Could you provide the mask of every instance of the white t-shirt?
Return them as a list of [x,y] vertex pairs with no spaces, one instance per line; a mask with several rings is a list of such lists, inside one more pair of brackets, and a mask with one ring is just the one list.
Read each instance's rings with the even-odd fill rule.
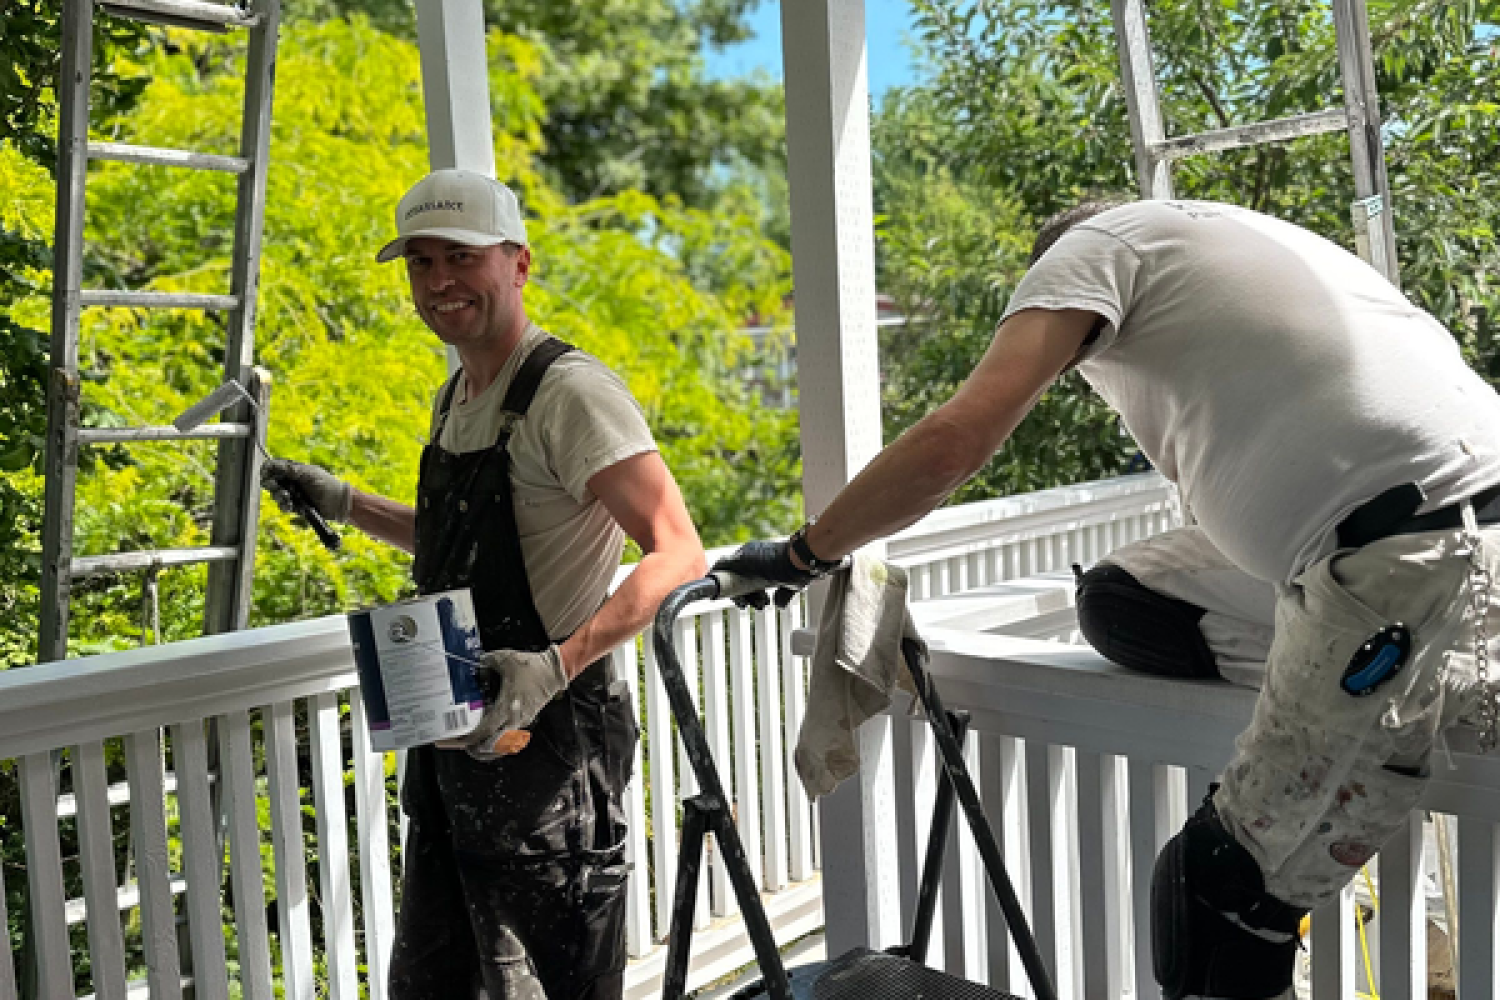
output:
[[[657,450],[641,409],[623,381],[598,360],[576,349],[557,359],[545,373],[525,418],[517,424],[510,442],[512,496],[522,552],[536,608],[552,640],[561,640],[581,626],[602,604],[623,552],[625,534],[604,505],[588,488],[588,481],[597,473],[632,456]],[[446,452],[463,453],[492,448],[498,435],[504,397],[523,359],[547,337],[546,332],[533,323],[494,382],[478,395],[466,400],[466,385],[459,385],[438,443]],[[433,430],[443,394],[441,389],[433,404]]]
[[1093,310],[1108,322],[1079,364],[1082,375],[1114,407],[1151,462],[1178,485],[1209,538],[1239,567],[1267,581],[1287,581],[1334,548],[1334,528],[1352,510],[1392,486],[1416,481],[1427,493],[1423,511],[1448,504],[1500,481],[1500,397],[1464,363],[1452,335],[1357,257],[1309,231],[1248,210],[1209,202],[1143,201],[1113,209],[1068,231],[1024,277],[1005,315],[1032,308]]

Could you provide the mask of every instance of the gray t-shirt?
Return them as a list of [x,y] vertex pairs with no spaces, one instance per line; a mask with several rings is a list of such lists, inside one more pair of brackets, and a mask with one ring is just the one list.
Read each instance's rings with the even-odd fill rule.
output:
[[[516,427],[510,443],[512,495],[523,556],[535,606],[551,638],[561,640],[581,626],[602,604],[623,552],[625,533],[587,485],[592,476],[629,457],[657,450],[641,408],[621,379],[594,357],[575,350],[554,361],[545,374],[525,417]],[[464,383],[459,386],[438,443],[444,450],[460,454],[492,447],[499,433],[503,399],[522,361],[548,334],[533,322],[494,382],[478,395],[468,399]],[[440,390],[433,405],[433,430],[442,394]]]
[[1240,568],[1270,582],[1290,581],[1312,562],[1334,549],[1333,529],[1356,507],[1394,485],[1416,481],[1428,495],[1424,510],[1445,505],[1500,481],[1500,397],[1465,364],[1450,333],[1357,257],[1309,231],[1249,210],[1208,202],[1144,201],[1113,209],[1069,231],[1024,277],[1005,315],[1033,308],[1091,310],[1108,321],[1078,368],[1113,407],[1154,465],[1177,484],[1209,538]]

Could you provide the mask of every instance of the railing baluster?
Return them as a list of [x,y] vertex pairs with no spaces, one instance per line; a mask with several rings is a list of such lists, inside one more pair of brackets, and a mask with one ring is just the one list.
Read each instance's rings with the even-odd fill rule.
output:
[[[1062,793],[1063,785],[1060,751],[1046,744],[1028,739],[1025,751],[1028,841],[1030,869],[1031,920],[1038,947],[1044,963],[1056,976],[1059,972],[1058,910],[1055,893],[1053,825],[1054,808]],[[1061,995],[1067,995],[1061,983],[1056,983]]]
[[1459,816],[1457,821],[1458,867],[1457,885],[1460,889],[1458,904],[1458,948],[1457,993],[1466,1000],[1478,996],[1494,996],[1495,982],[1496,887],[1497,871],[1497,843],[1494,824],[1487,818]]
[[764,865],[756,862],[762,858],[762,836],[760,798],[756,790],[759,786],[758,759],[757,720],[755,676],[756,666],[752,651],[752,611],[739,609],[729,612],[732,719],[733,738],[738,751],[733,762],[737,823],[740,836],[757,888],[764,886]]
[[293,702],[278,702],[265,711],[262,716],[272,839],[276,866],[277,930],[282,960],[282,987],[289,1000],[317,1000],[303,835],[295,709]]
[[[958,892],[954,894],[957,901],[958,916],[953,924],[960,932],[951,936],[959,938],[963,956],[958,966],[964,978],[983,983],[988,975],[987,951],[983,915],[985,899],[990,895],[990,888],[973,835],[962,809],[956,807],[953,814],[953,824],[958,836]],[[979,734],[971,729],[965,736],[965,760],[979,789],[983,789],[984,776]]]
[[[931,824],[941,771],[934,738],[925,721],[909,720],[904,723],[909,730],[911,795],[914,843],[910,859],[912,870],[911,906],[914,910],[924,861],[930,848],[930,841],[933,834]],[[946,968],[946,908],[943,904],[947,893],[940,888],[931,925],[929,941],[924,961],[934,968]]]
[[[646,954],[653,945],[651,926],[648,827],[644,790],[643,752],[641,742],[637,740],[633,749],[632,778],[625,791],[624,804],[627,820],[625,858],[631,869],[627,890],[626,915],[626,941],[628,954],[634,958]],[[635,639],[616,647],[612,654],[614,678],[625,683],[638,718],[642,708],[638,653]]]
[[[716,767],[720,772],[720,781],[730,802],[734,801],[733,773],[728,766],[733,756],[730,728],[730,704],[728,687],[726,633],[723,611],[716,610],[703,615],[703,711],[705,735]],[[737,906],[721,851],[715,850],[708,871],[711,892],[713,917],[724,917],[736,911]]]
[[[19,998],[18,983],[14,961],[17,956],[8,949],[0,950],[0,998]],[[6,902],[6,889],[4,875],[4,866],[0,864],[0,927],[10,928],[8,908]]]
[[1426,902],[1422,889],[1422,867],[1424,816],[1420,809],[1410,815],[1404,825],[1383,847],[1377,859],[1379,900],[1379,921],[1378,966],[1381,971],[1379,986],[1382,1000],[1427,1000],[1427,972]]
[[338,694],[324,693],[314,696],[309,703],[313,788],[316,822],[324,945],[328,963],[329,992],[337,1000],[356,1000],[358,992],[352,899],[348,861],[347,815],[343,789],[343,758],[339,722]]
[[1077,755],[1078,793],[1078,851],[1081,893],[1078,906],[1082,922],[1083,988],[1084,996],[1119,997],[1124,989],[1124,919],[1120,879],[1124,866],[1124,853],[1121,849],[1119,813],[1123,788],[1119,787],[1117,760],[1114,756],[1079,751]]
[[1312,996],[1332,1000],[1354,1000],[1355,951],[1353,883],[1342,891],[1337,899],[1314,910],[1311,916],[1311,928],[1309,939]]
[[129,793],[129,820],[135,855],[136,880],[139,890],[143,950],[147,969],[147,986],[150,997],[171,1000],[182,997],[181,972],[172,896],[161,734],[158,729],[149,729],[124,737]]
[[926,730],[926,723],[908,717],[894,706],[891,711],[891,750],[893,801],[898,804],[893,821],[896,825],[897,863],[897,886],[903,918],[902,939],[909,940],[915,911],[922,857],[918,843],[920,827],[923,831],[930,818],[930,803],[924,816],[916,774],[917,761],[915,741],[918,733]]
[[1132,757],[1128,760],[1131,910],[1130,915],[1135,992],[1138,997],[1150,996],[1156,985],[1153,971],[1150,926],[1150,889],[1156,856],[1170,834],[1170,783],[1167,768],[1148,759]]
[[124,941],[119,911],[119,887],[114,855],[112,821],[107,793],[107,780],[102,742],[92,741],[76,747],[72,755],[74,785],[78,808],[77,821],[80,859],[87,912],[87,934],[94,993],[98,1000],[123,1000],[126,994]]
[[387,988],[386,978],[395,936],[389,838],[389,805],[385,784],[386,755],[376,753],[371,746],[367,719],[363,699],[352,693],[350,699],[356,806],[356,826],[359,844],[361,895],[367,987],[371,1000],[385,1000]]
[[[1017,811],[1018,761],[1014,739],[980,731],[976,733],[979,749],[979,766],[976,778],[979,795],[987,818],[994,832],[1018,897],[1024,901],[1027,895],[1023,878],[1024,866],[1017,863],[1022,857],[1015,834],[1020,826]],[[982,890],[983,906],[973,911],[983,916],[986,982],[996,990],[1010,990],[1013,963],[1011,939],[1000,906],[987,884]]]
[[785,781],[783,762],[782,710],[779,659],[780,645],[775,610],[768,608],[757,612],[756,650],[758,661],[757,679],[761,752],[761,786],[764,839],[762,846],[765,869],[764,887],[773,892],[785,889],[787,879]]
[[803,604],[801,600],[795,600],[779,612],[780,644],[784,714],[784,766],[787,777],[788,851],[789,878],[794,882],[804,881],[812,875],[810,804],[795,767],[795,747],[805,714],[806,692],[806,659],[793,655],[791,645],[792,633],[802,625]]
[[61,852],[58,831],[56,770],[51,752],[24,755],[20,762],[22,822],[25,836],[28,887],[30,892],[28,914],[35,948],[38,995],[42,997],[74,996],[73,981],[66,921]]
[[256,781],[248,712],[240,711],[222,717],[220,725],[223,797],[227,809],[230,852],[230,876],[233,892],[236,932],[239,949],[240,980],[244,995],[252,1000],[272,1000],[269,940],[265,920],[265,902],[256,799]]
[[184,869],[195,1000],[227,1000],[229,993],[219,890],[222,854],[209,786],[206,738],[202,719],[171,726],[172,767],[176,777]]
[[[699,655],[696,632],[696,616],[686,614],[674,624],[675,646],[678,652],[685,684],[701,719]],[[679,738],[676,743],[679,780],[679,798],[684,800],[698,794],[700,787],[687,752],[685,743]],[[700,876],[697,881],[694,914],[695,929],[704,929],[711,923],[713,916],[710,905],[710,879],[704,876],[700,868]]]
[[652,797],[653,843],[656,940],[661,940],[669,933],[676,876],[678,829],[677,809],[678,797],[675,769],[676,750],[671,713],[652,644],[644,643],[646,662],[648,753]]

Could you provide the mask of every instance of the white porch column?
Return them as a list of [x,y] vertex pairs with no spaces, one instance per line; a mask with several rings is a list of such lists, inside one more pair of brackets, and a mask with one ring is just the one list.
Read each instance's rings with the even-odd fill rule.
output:
[[[783,0],[781,7],[792,225],[798,382],[806,509],[819,512],[881,446],[864,0]],[[880,948],[901,940],[892,757],[889,718],[868,721],[860,733],[863,768],[858,781],[850,781],[820,803],[824,895],[829,953],[835,955],[860,944]]]
[[[430,169],[459,168],[493,177],[495,169],[483,8],[481,0],[415,0],[425,108],[428,132]],[[459,364],[457,352],[451,345],[446,350],[448,372],[454,372]]]
[[493,176],[495,169],[489,99],[484,17],[481,0],[415,0],[431,169],[458,168]]

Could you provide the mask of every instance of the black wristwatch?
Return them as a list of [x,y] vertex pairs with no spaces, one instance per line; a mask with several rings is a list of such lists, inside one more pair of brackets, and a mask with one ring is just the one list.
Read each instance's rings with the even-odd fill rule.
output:
[[839,568],[842,560],[822,560],[813,553],[806,539],[807,532],[815,522],[814,518],[806,523],[789,537],[789,548],[808,568],[814,576],[823,576]]

